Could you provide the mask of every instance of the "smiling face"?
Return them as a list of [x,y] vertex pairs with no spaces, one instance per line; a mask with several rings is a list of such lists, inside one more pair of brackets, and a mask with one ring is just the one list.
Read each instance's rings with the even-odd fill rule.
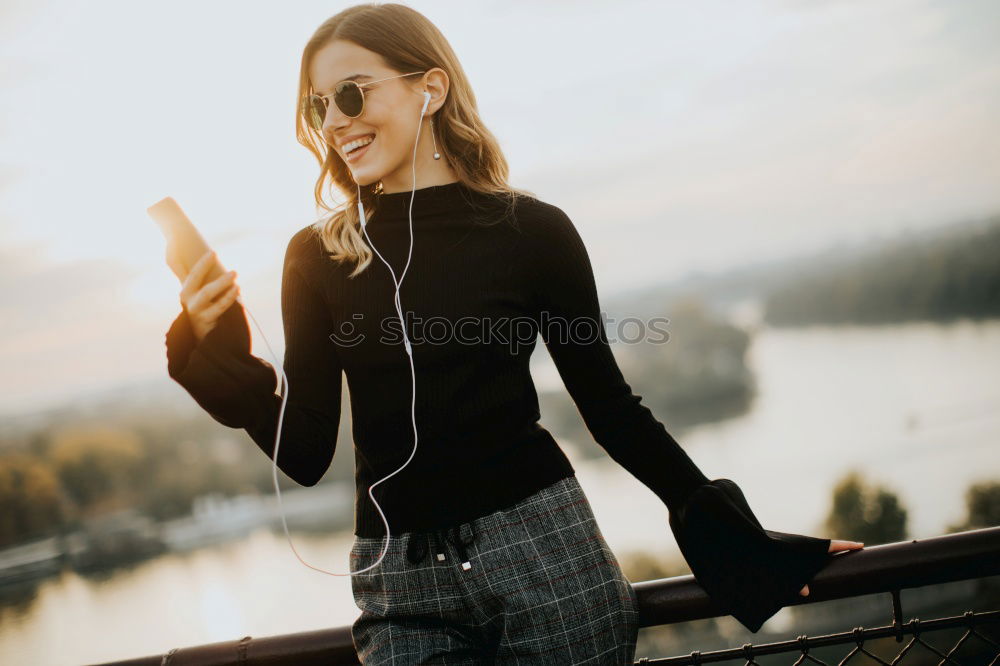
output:
[[[343,114],[331,97],[321,133],[324,139],[337,153],[347,166],[358,184],[367,185],[381,180],[385,192],[411,189],[413,151],[425,90],[433,94],[420,130],[416,169],[421,181],[439,171],[442,165],[433,159],[429,123],[432,114],[443,102],[448,80],[441,69],[435,69],[421,74],[391,79],[363,87],[364,109],[360,116],[352,118]],[[410,73],[395,71],[385,65],[378,54],[346,40],[335,40],[316,52],[310,64],[309,75],[313,90],[322,95],[331,94],[339,81],[354,79],[360,84]],[[355,139],[367,139],[373,136],[375,141],[349,153],[344,150]]]

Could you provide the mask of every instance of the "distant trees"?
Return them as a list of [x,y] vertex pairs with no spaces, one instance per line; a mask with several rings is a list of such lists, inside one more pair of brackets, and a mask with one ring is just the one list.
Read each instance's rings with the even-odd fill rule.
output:
[[138,493],[145,483],[138,475],[143,454],[142,446],[138,437],[132,432],[106,427],[67,430],[57,434],[52,443],[49,460],[65,491],[84,517],[114,507],[120,507],[134,502]]
[[1000,526],[1000,481],[984,481],[970,486],[967,490],[965,495],[967,511],[967,515],[964,521],[950,526],[945,531],[949,533],[989,527]]
[[989,224],[961,230],[945,230],[931,237],[879,248],[862,258],[853,258],[800,275],[765,297],[765,319],[773,325],[786,325],[856,323],[884,323],[918,320],[949,320],[961,317],[980,318],[1000,316],[1000,219]]
[[[868,483],[857,471],[851,471],[834,488],[831,507],[825,525],[834,538],[861,541],[868,545],[896,542],[907,539],[907,512],[896,495],[885,487]],[[963,520],[946,528],[945,533],[1000,526],[1000,481],[985,480],[969,486],[965,494],[967,515]]]
[[677,425],[710,421],[742,413],[750,406],[755,386],[753,375],[747,365],[746,356],[751,340],[749,332],[712,313],[702,301],[692,297],[676,300],[664,315],[670,322],[665,328],[669,340],[662,343],[648,341],[620,346],[622,371],[646,400],[664,413],[671,423]]
[[859,472],[853,471],[834,486],[831,508],[825,524],[831,538],[858,541],[871,545],[900,541],[906,538],[907,511],[901,504],[898,496],[885,487],[868,483]]
[[[131,419],[111,417],[104,423],[83,418],[44,428],[10,442],[0,442],[0,548],[75,528],[85,520],[122,508],[135,508],[157,521],[190,514],[194,498],[213,491],[229,495],[274,491],[269,459],[256,449],[245,434],[220,432],[217,424],[204,414],[195,413],[194,418],[157,421],[158,415],[133,414]],[[283,488],[295,487],[296,483],[278,475]],[[352,472],[344,464],[340,474]]]
[[50,466],[30,455],[19,452],[12,452],[0,458],[0,547],[11,545],[23,540],[46,533],[53,525],[58,525],[63,521],[66,508],[58,478]]

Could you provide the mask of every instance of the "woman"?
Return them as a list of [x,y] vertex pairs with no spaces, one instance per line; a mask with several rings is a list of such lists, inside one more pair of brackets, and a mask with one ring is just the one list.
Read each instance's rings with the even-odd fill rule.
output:
[[[635,593],[605,541],[568,460],[542,425],[527,362],[540,333],[594,440],[667,504],[673,532],[694,574],[716,603],[753,631],[798,593],[834,552],[862,545],[763,530],[734,482],[707,479],[624,381],[607,342],[588,253],[573,224],[561,209],[507,185],[508,166],[495,138],[482,123],[469,82],[446,39],[424,16],[405,6],[364,4],[341,11],[319,27],[303,51],[297,137],[320,161],[315,200],[333,214],[295,233],[286,250],[282,281],[282,306],[286,345],[283,367],[290,390],[282,421],[278,467],[303,486],[317,483],[330,464],[337,441],[343,373],[350,389],[356,462],[355,541],[351,553],[352,589],[361,613],[352,629],[362,663],[421,663],[446,654],[452,663],[485,663],[506,658],[533,664],[632,664],[639,623]],[[167,334],[168,371],[218,422],[244,430],[272,458],[281,401],[274,367],[250,353],[249,330],[232,273],[205,284],[207,256],[190,273],[181,292],[182,311]],[[322,197],[328,177],[348,201],[341,208],[327,208]],[[387,548],[382,511],[391,528]]]

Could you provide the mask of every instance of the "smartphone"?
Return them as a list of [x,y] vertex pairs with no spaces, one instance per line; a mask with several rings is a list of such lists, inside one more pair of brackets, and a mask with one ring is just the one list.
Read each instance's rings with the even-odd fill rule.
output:
[[[193,224],[174,199],[169,196],[147,208],[147,213],[158,224],[166,239],[166,262],[179,280],[183,283],[195,263],[207,252],[211,249]],[[203,284],[215,279],[227,271],[217,257],[205,278]]]

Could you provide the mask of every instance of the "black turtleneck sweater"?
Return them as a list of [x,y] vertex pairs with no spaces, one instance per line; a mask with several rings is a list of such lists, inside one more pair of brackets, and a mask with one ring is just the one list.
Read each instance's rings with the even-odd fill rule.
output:
[[[608,453],[663,501],[682,552],[705,589],[752,629],[786,603],[826,563],[829,540],[766,531],[760,527],[735,484],[724,479],[709,481],[627,384],[609,347],[588,252],[571,219],[558,207],[524,195],[513,202],[454,183],[417,189],[413,203],[413,249],[406,275],[411,191],[379,194],[366,233],[402,283],[400,294],[415,370],[417,451],[407,466],[373,490],[394,534],[444,529],[506,507],[575,472],[552,436],[543,426],[528,363],[539,333],[592,436]],[[390,271],[376,254],[364,272],[349,278],[353,265],[331,261],[312,225],[295,232],[286,249],[281,289],[288,399],[283,418],[278,467],[304,487],[316,484],[331,464],[340,421],[342,372],[349,386],[356,465],[355,535],[366,537],[384,536],[383,521],[367,493],[370,485],[401,467],[413,451],[413,380],[394,303],[395,289]],[[183,309],[166,334],[168,371],[214,419],[227,426],[244,429],[265,454],[272,458],[280,403],[279,376],[269,363],[251,354],[249,327],[241,303],[235,302],[200,343],[195,340]]]

